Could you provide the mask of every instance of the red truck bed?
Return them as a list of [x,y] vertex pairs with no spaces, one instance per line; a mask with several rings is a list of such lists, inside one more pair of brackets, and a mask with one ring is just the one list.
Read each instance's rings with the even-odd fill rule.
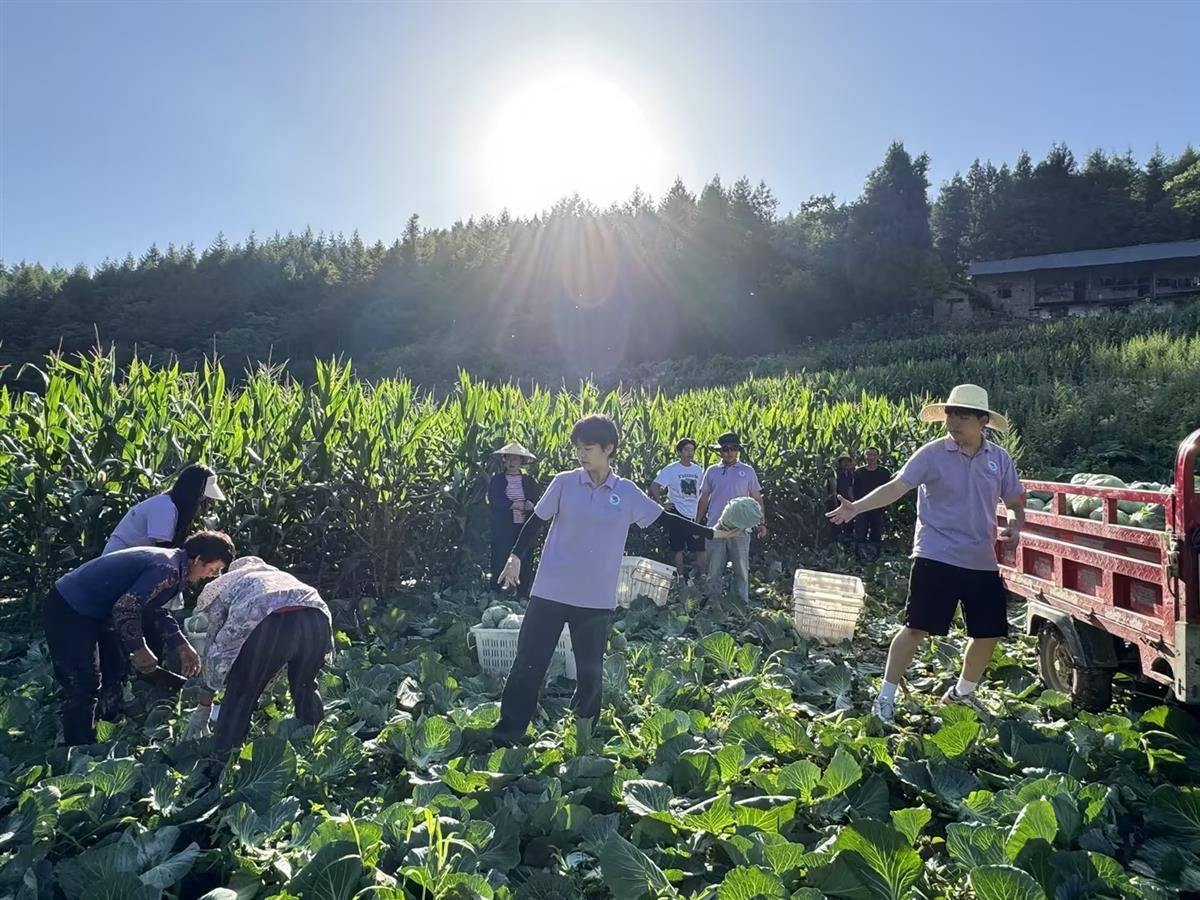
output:
[[[1112,672],[1123,668],[1170,687],[1179,700],[1200,704],[1200,579],[1196,554],[1200,548],[1200,506],[1194,478],[1200,439],[1200,428],[1179,445],[1171,491],[1158,492],[1024,480],[1025,491],[1052,494],[1045,511],[1026,509],[1026,526],[1018,546],[997,545],[1006,588],[1027,600],[1026,626],[1030,634],[1039,634],[1040,670],[1050,686],[1068,693],[1084,708],[1101,709],[1109,704]],[[1119,500],[1164,504],[1166,528],[1162,531],[1117,525]],[[1091,496],[1103,499],[1102,521],[1067,516],[1067,495]]]

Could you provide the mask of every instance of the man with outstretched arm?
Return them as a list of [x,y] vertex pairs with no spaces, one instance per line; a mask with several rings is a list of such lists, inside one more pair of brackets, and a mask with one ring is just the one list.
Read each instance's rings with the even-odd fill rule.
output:
[[[970,384],[956,386],[945,403],[926,406],[919,415],[923,422],[944,422],[948,435],[928,443],[915,452],[895,478],[855,502],[839,496],[839,507],[827,514],[834,524],[848,523],[859,514],[891,505],[914,487],[919,491],[909,590],[903,623],[890,646],[882,687],[873,704],[873,714],[886,724],[894,723],[896,689],[921,643],[931,634],[946,635],[960,602],[969,639],[958,681],[943,694],[942,702],[962,704],[988,715],[973,693],[1000,639],[1008,635],[1007,595],[997,567],[995,541],[1018,542],[1024,521],[1024,493],[1010,455],[985,437],[984,428],[1007,431],[1007,419],[990,409],[986,390]],[[996,511],[1001,499],[1013,515],[1007,527],[998,530]]]

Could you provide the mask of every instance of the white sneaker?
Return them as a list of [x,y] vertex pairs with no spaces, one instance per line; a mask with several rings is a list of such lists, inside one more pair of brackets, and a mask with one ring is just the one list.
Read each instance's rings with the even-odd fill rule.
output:
[[881,695],[875,698],[872,707],[872,715],[881,721],[884,725],[894,725],[895,721],[895,698],[885,698]]
[[965,696],[958,693],[955,685],[951,685],[942,696],[941,700],[943,704],[954,704],[966,706],[976,712],[982,719],[987,720],[991,719],[993,714],[980,701],[973,691]]

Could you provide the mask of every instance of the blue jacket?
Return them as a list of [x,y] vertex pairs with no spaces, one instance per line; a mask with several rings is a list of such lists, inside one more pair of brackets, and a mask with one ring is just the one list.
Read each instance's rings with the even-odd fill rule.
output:
[[187,553],[184,549],[153,547],[136,547],[120,550],[94,559],[61,577],[54,586],[66,603],[80,615],[100,621],[110,618],[126,650],[131,653],[144,647],[142,615],[153,616],[169,648],[181,646],[185,641],[175,620],[164,607],[181,589],[186,582],[188,563]]

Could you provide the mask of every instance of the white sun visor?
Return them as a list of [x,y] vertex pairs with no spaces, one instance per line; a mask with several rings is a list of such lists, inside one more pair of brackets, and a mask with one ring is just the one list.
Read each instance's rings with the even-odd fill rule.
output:
[[204,490],[204,496],[211,499],[218,500],[225,500],[226,496],[217,484],[217,479],[216,475],[212,475],[207,478]]

